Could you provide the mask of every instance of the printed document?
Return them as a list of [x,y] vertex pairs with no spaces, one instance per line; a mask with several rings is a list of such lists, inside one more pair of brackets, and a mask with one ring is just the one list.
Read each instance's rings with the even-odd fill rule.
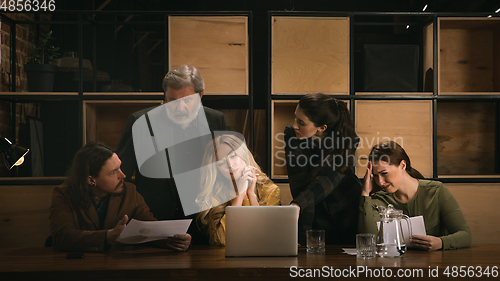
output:
[[192,220],[193,219],[179,220],[149,221],[141,221],[132,219],[119,236],[116,241],[126,244],[135,244],[164,239],[178,234],[185,235]]

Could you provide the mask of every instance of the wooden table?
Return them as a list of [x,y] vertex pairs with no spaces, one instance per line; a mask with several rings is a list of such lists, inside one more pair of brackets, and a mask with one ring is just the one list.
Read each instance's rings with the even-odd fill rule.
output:
[[[299,248],[298,257],[253,257],[225,258],[224,247],[196,246],[183,253],[161,249],[136,246],[122,246],[105,253],[85,253],[84,259],[66,259],[66,253],[53,252],[51,248],[0,248],[0,280],[119,280],[273,280],[287,280],[310,276],[342,279],[338,276],[351,277],[358,277],[357,280],[409,280],[408,275],[414,280],[437,280],[441,279],[456,280],[499,280],[500,254],[500,245],[477,245],[470,248],[457,250],[428,252],[410,249],[400,258],[379,258],[364,260],[342,253],[341,246],[328,246],[325,254],[307,254],[304,248]],[[488,267],[491,277],[477,277],[480,268],[483,274]],[[465,271],[464,276],[473,278],[460,278],[460,265]],[[445,271],[447,267],[450,278],[446,278]],[[407,277],[398,278],[398,273]],[[430,276],[437,274],[439,278]],[[454,274],[457,278],[451,278]],[[457,266],[454,271],[453,266]]]

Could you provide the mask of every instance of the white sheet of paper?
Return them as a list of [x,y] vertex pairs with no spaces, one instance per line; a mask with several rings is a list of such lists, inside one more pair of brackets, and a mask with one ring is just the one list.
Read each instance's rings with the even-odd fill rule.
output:
[[342,248],[344,252],[342,253],[345,253],[349,255],[357,255],[357,249],[355,248]]
[[193,219],[179,220],[149,221],[141,221],[132,219],[119,236],[116,241],[127,244],[135,244],[164,239],[171,237],[177,234],[186,234],[188,228],[192,220]]
[[[410,217],[412,235],[426,235],[425,227],[424,223],[423,216],[417,216],[415,217]],[[408,232],[407,220],[402,219],[401,222],[401,226],[403,229],[403,235],[406,245],[410,245],[410,240],[411,238]],[[395,225],[395,222],[391,222],[388,227],[390,236],[389,237],[395,236],[396,229],[394,223]],[[379,229],[380,225],[380,222],[377,222],[377,226]]]

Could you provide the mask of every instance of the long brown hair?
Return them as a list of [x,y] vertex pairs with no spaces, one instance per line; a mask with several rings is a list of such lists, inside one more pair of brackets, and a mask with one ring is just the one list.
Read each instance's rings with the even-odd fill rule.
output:
[[402,147],[397,143],[393,141],[389,140],[378,144],[373,147],[370,153],[369,158],[370,161],[384,161],[391,165],[399,166],[403,159],[406,163],[406,172],[414,178],[419,179],[424,179],[424,176],[417,170],[411,166],[410,158]]
[[[316,127],[327,126],[326,130],[323,133],[323,138],[315,140],[323,151],[324,155],[329,155],[330,159],[329,163],[331,167],[339,168],[343,173],[347,170],[353,171],[355,160],[355,151],[358,145],[359,139],[355,133],[352,119],[346,103],[342,101],[321,93],[307,94],[299,100],[298,106]],[[315,177],[322,169],[327,168],[323,166],[315,169],[312,173],[312,177]]]
[[95,201],[95,195],[93,191],[92,186],[88,184],[87,180],[88,176],[98,177],[101,169],[105,162],[112,157],[115,152],[113,149],[101,142],[97,142],[93,141],[88,143],[79,150],[74,157],[72,165],[67,174],[67,178],[64,183],[69,189],[70,200],[72,200],[74,204],[84,209],[89,208]]

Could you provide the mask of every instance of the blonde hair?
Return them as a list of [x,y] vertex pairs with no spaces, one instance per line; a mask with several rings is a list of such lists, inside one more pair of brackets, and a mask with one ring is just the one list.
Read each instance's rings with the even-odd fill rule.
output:
[[196,202],[203,211],[198,214],[198,222],[202,224],[202,227],[206,228],[209,235],[211,244],[215,244],[217,240],[215,238],[217,229],[220,224],[220,221],[224,215],[226,206],[231,205],[230,201],[225,200],[230,197],[230,190],[234,190],[234,186],[230,186],[230,181],[225,178],[218,170],[216,165],[209,165],[218,161],[217,156],[217,149],[222,144],[228,145],[235,153],[239,157],[245,162],[247,166],[252,166],[256,168],[258,173],[257,184],[255,191],[260,204],[262,203],[259,188],[258,187],[270,181],[270,180],[261,170],[259,166],[255,161],[253,156],[244,142],[236,136],[228,134],[224,134],[215,138],[212,143],[209,143],[205,152],[202,164],[203,168],[201,174],[201,191],[196,200]]

